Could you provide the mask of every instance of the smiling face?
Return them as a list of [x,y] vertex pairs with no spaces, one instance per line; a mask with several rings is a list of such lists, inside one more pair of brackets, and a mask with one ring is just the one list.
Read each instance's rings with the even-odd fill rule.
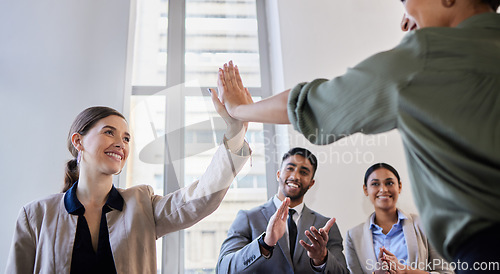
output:
[[84,136],[76,133],[71,137],[76,149],[82,151],[82,158],[80,163],[85,169],[107,175],[117,174],[121,171],[125,163],[129,153],[129,147],[130,135],[128,132],[128,123],[122,118],[115,115],[111,115],[96,122],[88,131]]
[[314,185],[313,177],[314,173],[313,166],[309,160],[300,155],[292,155],[284,160],[280,169],[277,173],[277,179],[279,184],[278,197],[282,200],[286,197],[290,198],[292,202],[295,201],[299,203],[302,202],[304,194],[306,193],[308,189]]
[[363,185],[364,192],[366,196],[368,196],[375,208],[387,210],[396,208],[396,204],[400,193],[402,188],[402,186],[395,175],[392,172],[385,168],[378,168],[370,174],[366,182],[366,186]]

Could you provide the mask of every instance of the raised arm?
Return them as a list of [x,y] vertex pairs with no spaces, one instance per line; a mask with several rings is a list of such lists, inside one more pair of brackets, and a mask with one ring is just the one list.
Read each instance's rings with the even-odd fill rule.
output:
[[283,92],[255,103],[248,101],[248,90],[244,88],[237,66],[232,65],[234,64],[230,60],[229,64],[224,64],[224,68],[219,70],[219,91],[221,92],[220,96],[228,111],[231,116],[239,120],[252,122],[256,122],[278,124],[288,124],[290,123],[287,112],[288,95],[290,90],[287,90]]
[[244,139],[248,124],[233,118],[228,114],[223,104],[219,101],[216,90],[210,89],[212,101],[218,114],[223,118],[227,126],[225,134],[224,144],[219,147],[213,157],[211,162],[202,176],[194,182],[178,190],[163,196],[153,195],[152,188],[148,190],[152,198],[157,237],[160,237],[168,233],[189,227],[215,211],[222,201],[231,183],[250,156],[251,151]]

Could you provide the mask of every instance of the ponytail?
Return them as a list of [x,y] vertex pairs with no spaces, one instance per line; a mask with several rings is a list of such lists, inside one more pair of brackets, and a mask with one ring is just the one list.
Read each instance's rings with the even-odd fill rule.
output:
[[71,160],[66,163],[65,173],[64,186],[62,191],[63,193],[69,190],[73,185],[79,178],[79,170],[76,158]]

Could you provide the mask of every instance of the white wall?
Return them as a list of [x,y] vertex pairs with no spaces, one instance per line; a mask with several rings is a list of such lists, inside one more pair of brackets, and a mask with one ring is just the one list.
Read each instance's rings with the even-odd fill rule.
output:
[[[404,9],[399,1],[373,0],[350,0],[346,1],[336,0],[278,0],[271,1],[268,18],[272,26],[271,32],[279,24],[280,36],[271,37],[271,46],[274,53],[281,51],[283,56],[273,56],[274,68],[273,79],[275,88],[287,89],[302,81],[309,81],[320,77],[329,79],[342,74],[351,67],[374,53],[394,47],[404,35],[399,27]],[[407,212],[416,212],[411,193],[402,144],[398,132],[394,131],[387,134],[372,136],[357,134],[328,146],[313,146],[289,127],[290,146],[306,146],[318,156],[319,164],[316,180],[317,184],[306,194],[305,203],[326,216],[335,217],[344,237],[348,229],[364,221],[373,210],[371,203],[364,195],[362,189],[364,173],[371,164],[378,162],[386,162],[394,166],[400,173],[403,183],[403,191],[398,205]]]
[[82,1],[78,0],[16,0],[1,2],[0,7],[0,181],[1,186],[0,201],[2,226],[0,226],[0,271],[4,271],[18,212],[23,205],[35,199],[60,191],[62,187],[65,162],[71,157],[66,148],[66,138],[70,126],[75,116],[86,107],[94,105],[107,105],[122,111],[124,103],[125,73],[129,9],[130,0],[109,0],[105,1],[91,0]]

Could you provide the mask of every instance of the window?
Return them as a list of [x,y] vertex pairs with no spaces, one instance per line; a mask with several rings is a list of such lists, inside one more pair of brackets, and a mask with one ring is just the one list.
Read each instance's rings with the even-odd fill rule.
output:
[[[204,172],[223,137],[225,124],[215,111],[205,88],[216,86],[217,70],[224,63],[232,59],[239,66],[244,82],[256,100],[270,95],[270,83],[264,10],[264,1],[250,0],[185,0],[181,1],[151,0],[136,0],[135,26],[130,124],[133,137],[127,171],[126,185],[150,184],[157,194],[169,193],[196,180]],[[250,124],[246,137],[252,148],[252,166],[248,163],[236,178],[218,210],[191,228],[165,236],[157,245],[158,261],[158,273],[213,273],[216,265],[220,247],[239,209],[249,209],[265,202],[276,189],[275,174],[277,167],[274,158],[275,144],[264,140],[271,140],[274,133],[274,127],[260,124]]]

